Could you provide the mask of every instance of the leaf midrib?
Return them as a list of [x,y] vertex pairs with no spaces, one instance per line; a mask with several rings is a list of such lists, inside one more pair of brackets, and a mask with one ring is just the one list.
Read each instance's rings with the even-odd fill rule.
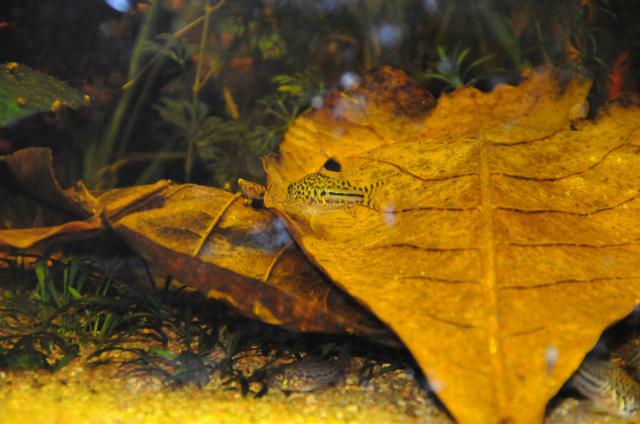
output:
[[482,264],[482,280],[484,284],[488,306],[488,310],[493,312],[487,318],[486,328],[487,336],[487,349],[489,353],[490,361],[492,371],[495,394],[497,416],[503,415],[509,404],[506,394],[505,385],[505,373],[504,358],[499,333],[498,291],[496,277],[495,221],[494,208],[491,196],[491,171],[489,167],[489,142],[482,136],[480,140],[479,165],[480,195],[481,199],[480,214],[482,220],[481,227],[480,249]]

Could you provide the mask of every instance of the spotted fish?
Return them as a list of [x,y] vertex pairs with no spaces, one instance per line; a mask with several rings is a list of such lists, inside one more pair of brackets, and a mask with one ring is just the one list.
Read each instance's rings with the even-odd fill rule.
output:
[[268,378],[268,384],[272,387],[277,387],[286,392],[309,392],[337,382],[345,377],[346,360],[340,358],[336,359],[321,360],[308,357],[276,369]]
[[571,385],[585,396],[592,400],[597,408],[624,418],[635,417],[637,413],[640,400],[640,385],[620,367],[611,361],[591,359],[586,359],[571,379]]
[[353,184],[349,181],[335,178],[317,172],[308,175],[288,186],[288,191],[287,200],[290,202],[297,202],[301,201],[311,205],[317,204],[322,205],[362,205],[375,210],[379,210],[379,206],[374,197],[376,190],[383,184],[379,181],[372,184],[361,186]]
[[613,352],[615,358],[632,377],[638,381],[640,381],[640,338],[635,337],[615,349]]

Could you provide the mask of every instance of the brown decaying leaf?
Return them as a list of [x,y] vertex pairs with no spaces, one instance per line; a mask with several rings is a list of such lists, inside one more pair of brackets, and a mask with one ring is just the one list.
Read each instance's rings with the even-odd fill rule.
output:
[[[414,355],[440,397],[460,423],[540,423],[546,403],[574,371],[606,326],[626,315],[639,303],[640,293],[640,109],[610,104],[595,121],[583,120],[590,83],[576,78],[559,85],[552,69],[544,67],[528,75],[519,86],[497,86],[490,94],[466,87],[439,99],[435,108],[405,115],[407,95],[397,97],[397,86],[416,90],[402,71],[384,68],[365,76],[362,86],[343,93],[332,92],[321,110],[306,112],[287,132],[278,157],[267,157],[264,162],[269,178],[265,204],[285,220],[290,231],[306,253],[325,273],[390,325]],[[382,183],[375,199],[381,210],[360,205],[350,208],[294,203],[287,199],[288,185],[315,171],[362,186],[378,181]],[[328,158],[341,164],[340,173],[322,169]],[[558,352],[556,365],[546,360]]]
[[388,343],[395,340],[387,330],[338,290],[307,260],[293,241],[282,222],[267,211],[255,210],[245,204],[240,195],[213,188],[194,185],[172,185],[158,197],[158,203],[151,202],[142,211],[129,213],[118,219],[109,221],[114,230],[138,253],[176,278],[197,288],[214,298],[226,301],[247,315],[295,330],[332,333],[357,333]]
[[21,185],[37,197],[63,209],[83,217],[88,217],[97,213],[98,207],[95,199],[80,180],[73,188],[62,189],[54,174],[51,150],[43,147],[32,147],[23,149],[6,156],[0,156],[0,161],[5,163]]
[[60,225],[49,227],[42,227],[23,229],[0,230],[0,249],[26,249],[45,242],[52,243],[67,242],[87,238],[97,234],[103,229],[103,224],[98,216],[94,218],[84,221],[72,221]]
[[[47,149],[26,149],[4,157],[19,181],[25,182],[29,190],[58,206],[84,215],[88,205],[92,205],[93,215],[83,221],[72,221],[58,226],[0,231],[0,250],[24,249],[91,237],[110,226],[127,241],[132,249],[169,274],[215,298],[228,302],[243,314],[295,330],[334,333],[356,333],[388,344],[399,345],[398,341],[388,329],[341,291],[337,289],[305,258],[280,221],[267,211],[259,211],[246,206],[240,196],[218,189],[193,185],[174,185],[165,180],[149,185],[110,190],[97,195],[77,196],[75,189],[62,190],[51,169],[51,152]],[[40,185],[36,184],[36,176],[40,177]]]

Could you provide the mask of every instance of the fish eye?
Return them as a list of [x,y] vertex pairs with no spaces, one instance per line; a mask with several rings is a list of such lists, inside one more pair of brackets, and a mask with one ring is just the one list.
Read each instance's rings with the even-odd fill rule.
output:
[[341,171],[341,167],[340,163],[335,160],[331,158],[327,160],[323,166],[326,170],[330,171],[339,172]]

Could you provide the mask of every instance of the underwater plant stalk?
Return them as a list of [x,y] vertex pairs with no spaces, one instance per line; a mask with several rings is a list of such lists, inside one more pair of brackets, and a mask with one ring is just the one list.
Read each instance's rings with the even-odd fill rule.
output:
[[192,108],[193,112],[191,118],[191,127],[189,132],[187,152],[185,163],[185,182],[189,182],[191,178],[195,151],[195,136],[199,125],[197,113],[198,99],[200,90],[204,85],[207,79],[212,75],[209,71],[201,81],[204,63],[204,51],[209,28],[210,15],[222,6],[226,0],[221,0],[213,7],[209,5],[209,0],[206,0],[204,9],[203,24],[201,35],[198,60],[194,82],[192,88]]
[[[90,147],[85,155],[84,167],[85,181],[90,181],[90,186],[97,188],[111,185],[109,182],[105,183],[95,178],[95,171],[102,168],[112,160],[117,159],[122,155],[126,146],[126,139],[119,139],[123,122],[127,119],[134,121],[136,117],[126,114],[134,98],[133,90],[129,89],[123,92],[105,132],[97,144]],[[129,68],[128,76],[131,81],[138,73],[143,57],[143,44],[150,36],[158,20],[160,7],[160,2],[153,2],[146,14],[134,46]],[[113,157],[114,151],[117,151],[116,157]]]

